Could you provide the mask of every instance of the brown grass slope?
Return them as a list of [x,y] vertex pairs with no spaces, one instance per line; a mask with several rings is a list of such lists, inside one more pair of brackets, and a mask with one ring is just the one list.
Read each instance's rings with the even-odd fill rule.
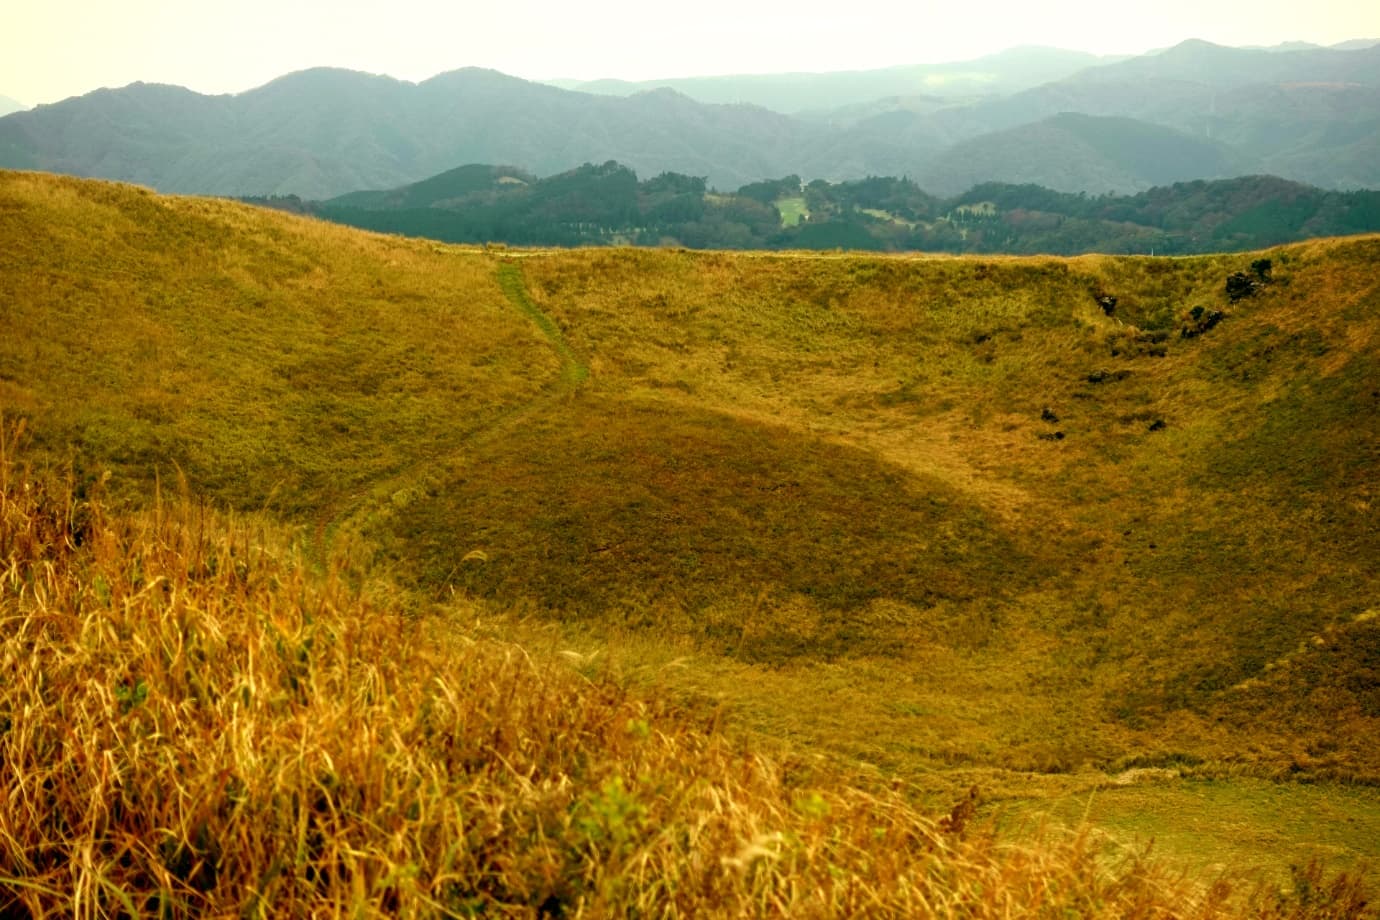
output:
[[[1380,427],[1376,238],[1322,241],[1271,251],[1271,282],[1233,303],[1224,284],[1263,254],[1176,259],[963,259],[608,251],[492,254],[363,234],[222,202],[161,197],[114,185],[0,173],[0,409],[29,422],[39,454],[74,460],[80,490],[108,467],[130,501],[182,470],[195,492],[238,509],[268,509],[306,528],[319,557],[355,550],[407,586],[405,604],[459,598],[487,605],[486,616],[535,615],[510,627],[556,648],[602,648],[627,679],[655,679],[666,692],[726,701],[751,728],[884,767],[947,796],[975,781],[1000,796],[1096,787],[1129,766],[1166,766],[1191,775],[1363,780],[1380,779],[1375,687],[1377,526],[1372,504]],[[1201,335],[1184,336],[1215,310],[1225,317]]]
[[0,380],[7,409],[44,418],[34,432],[48,445],[72,444],[79,457],[118,465],[145,481],[160,464],[166,474],[175,463],[201,488],[240,507],[273,507],[296,516],[319,514],[464,437],[510,407],[532,399],[555,362],[537,331],[507,308],[488,265],[442,257],[425,247],[340,231],[326,224],[278,221],[226,202],[162,197],[113,184],[64,181],[36,174],[5,173],[3,179],[3,252],[0,277],[6,332]]

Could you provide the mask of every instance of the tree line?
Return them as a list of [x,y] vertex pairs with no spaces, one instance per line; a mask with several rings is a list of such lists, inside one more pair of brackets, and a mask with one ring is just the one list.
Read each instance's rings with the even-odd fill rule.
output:
[[727,193],[709,188],[705,178],[667,172],[641,181],[630,168],[611,161],[541,178],[511,167],[467,166],[392,192],[355,193],[325,202],[304,201],[293,196],[248,200],[367,229],[452,242],[555,246],[612,245],[671,246],[711,249],[782,249],[1075,254],[1085,252],[1183,254],[1260,248],[1306,238],[1380,231],[1380,191],[1329,191],[1269,176],[1178,183],[1130,195],[1069,194],[1034,185],[985,183],[949,200],[930,195],[907,177],[873,177],[845,182],[805,181],[794,175],[749,184]]

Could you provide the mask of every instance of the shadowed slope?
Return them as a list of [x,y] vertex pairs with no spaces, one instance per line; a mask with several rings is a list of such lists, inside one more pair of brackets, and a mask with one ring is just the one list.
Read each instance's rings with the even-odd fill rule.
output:
[[[856,614],[871,602],[887,598],[926,609],[938,601],[998,596],[1020,585],[1020,555],[957,490],[879,463],[864,451],[817,441],[776,427],[688,409],[590,397],[577,399],[521,426],[481,452],[457,461],[426,499],[413,502],[394,518],[397,565],[422,581],[510,601],[528,596],[547,609],[582,619],[614,617],[629,624],[709,636],[718,647],[768,661],[794,655],[829,658],[844,653],[886,654],[885,632],[863,625]],[[743,648],[741,613],[773,594],[752,645]],[[775,615],[791,598],[800,598],[799,621]]]

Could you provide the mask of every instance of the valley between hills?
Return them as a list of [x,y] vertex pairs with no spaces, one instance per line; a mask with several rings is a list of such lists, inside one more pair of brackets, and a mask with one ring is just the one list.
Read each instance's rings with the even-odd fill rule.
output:
[[[1365,916],[1380,855],[1380,524],[1380,236],[1332,237],[1254,252],[1178,257],[1020,257],[472,247],[385,236],[240,204],[90,180],[0,171],[0,412],[3,416],[0,755],[21,783],[0,810],[0,900],[54,911],[71,885],[111,913],[302,912],[503,915]],[[1306,867],[1314,857],[1357,875],[1331,882]]]

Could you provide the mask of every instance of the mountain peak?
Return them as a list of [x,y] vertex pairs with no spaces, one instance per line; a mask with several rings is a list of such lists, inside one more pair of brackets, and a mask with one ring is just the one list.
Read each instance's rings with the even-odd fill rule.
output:
[[487,85],[494,86],[543,85],[490,68],[468,66],[443,72],[421,82],[421,86]]
[[697,104],[690,96],[669,86],[661,86],[637,91],[629,98],[670,102],[687,102],[693,104]]
[[317,90],[325,88],[349,87],[370,84],[378,85],[383,84],[401,85],[405,82],[390,76],[328,66],[318,66],[288,73],[272,80],[250,92],[276,87],[292,86]]
[[1181,56],[1195,54],[1231,52],[1242,50],[1218,44],[1203,39],[1191,38],[1163,50],[1158,56]]

